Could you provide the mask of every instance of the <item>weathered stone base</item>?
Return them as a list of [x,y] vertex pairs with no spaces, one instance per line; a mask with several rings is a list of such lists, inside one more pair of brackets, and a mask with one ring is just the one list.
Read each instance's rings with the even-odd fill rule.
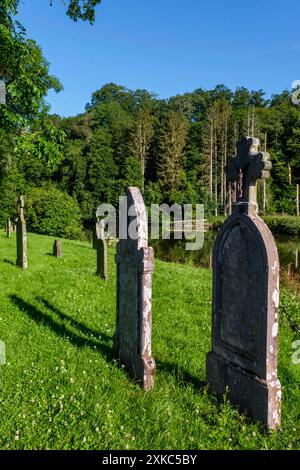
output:
[[136,357],[130,359],[122,354],[122,350],[118,355],[115,346],[115,355],[123,365],[130,376],[134,378],[137,383],[146,391],[149,391],[153,389],[154,385],[156,366],[155,359],[151,356],[150,358]]
[[278,380],[267,382],[245,371],[212,352],[207,355],[206,381],[210,392],[214,393],[221,399],[228,389],[227,397],[232,404],[236,405],[253,419],[261,422],[266,425],[269,429],[276,429],[280,424],[280,416],[281,386]]

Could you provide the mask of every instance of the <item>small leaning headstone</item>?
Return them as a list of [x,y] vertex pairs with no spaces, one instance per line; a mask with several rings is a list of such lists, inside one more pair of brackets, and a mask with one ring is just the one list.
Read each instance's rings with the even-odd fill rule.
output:
[[107,253],[107,246],[105,237],[105,233],[102,221],[99,221],[99,229],[98,236],[96,241],[97,259],[97,275],[103,279],[108,280],[108,276]]
[[56,240],[54,241],[53,250],[53,256],[57,257],[58,258],[62,258],[62,245],[60,240]]
[[155,363],[152,353],[152,275],[154,268],[154,256],[153,249],[148,246],[148,224],[146,210],[140,190],[134,187],[128,187],[126,191],[126,198],[121,210],[120,223],[126,225],[120,229],[124,233],[117,246],[116,262],[117,266],[117,308],[116,331],[114,339],[114,347],[116,356],[134,378],[141,383],[145,390],[149,390],[154,386]]
[[17,266],[23,269],[27,269],[28,265],[27,256],[27,241],[26,224],[24,216],[24,196],[20,196],[18,202],[18,216],[16,226],[17,253],[17,260],[16,262]]
[[280,426],[281,406],[281,386],[277,376],[278,309],[279,299],[279,261],[275,241],[269,229],[258,215],[256,182],[259,178],[268,178],[272,166],[267,153],[258,151],[259,139],[248,137],[240,140],[237,145],[237,157],[229,159],[226,172],[228,181],[235,185],[232,215],[226,220],[219,232],[215,243],[213,262],[213,308],[212,351],[207,356],[207,379],[208,389],[217,394],[221,399],[228,390],[227,396],[231,403],[237,405],[254,419],[263,422],[270,430]]

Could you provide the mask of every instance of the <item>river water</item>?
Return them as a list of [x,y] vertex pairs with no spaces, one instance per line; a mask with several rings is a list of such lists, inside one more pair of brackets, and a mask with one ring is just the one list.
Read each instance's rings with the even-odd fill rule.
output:
[[[151,240],[150,245],[154,248],[155,254],[155,258],[168,262],[189,263],[197,267],[210,268],[212,267],[212,253],[216,232],[209,231],[204,234],[204,244],[202,249],[194,251],[186,251],[186,240],[174,240],[171,233],[171,239],[167,240],[163,239],[157,240]],[[279,254],[281,267],[290,273],[295,272],[300,274],[300,238],[298,237],[275,235],[275,238]],[[92,230],[85,230],[85,238],[91,242],[92,238]]]
[[[210,268],[212,267],[212,251],[216,233],[212,232],[208,232],[204,234],[204,245],[202,249],[195,251],[186,251],[186,240],[176,240],[172,239],[168,240],[152,240],[151,245],[155,251],[155,257],[162,260],[170,262],[186,263],[190,263],[197,267]],[[275,236],[279,254],[281,268],[291,272],[296,272],[300,273],[300,241],[299,237],[279,236]]]

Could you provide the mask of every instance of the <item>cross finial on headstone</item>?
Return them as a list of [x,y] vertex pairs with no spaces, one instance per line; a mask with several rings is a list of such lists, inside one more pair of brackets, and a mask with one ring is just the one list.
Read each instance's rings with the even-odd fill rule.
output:
[[22,195],[20,196],[19,197],[18,203],[19,207],[20,208],[24,208],[25,204],[24,200],[24,196]]
[[25,202],[24,197],[25,196],[21,195],[18,200],[18,212],[20,220],[23,221],[24,219],[24,212]]
[[267,179],[270,175],[270,171],[272,167],[272,163],[270,162],[268,153],[259,151],[260,140],[258,138],[250,137],[244,137],[239,141],[237,143],[237,156],[234,158],[229,158],[226,169],[227,181],[236,183],[235,192],[235,203],[242,203],[256,205],[257,196],[256,185],[258,179]]
[[19,195],[18,204],[18,213],[21,218],[22,218],[23,214],[23,210],[25,206],[24,196],[22,194],[20,197]]

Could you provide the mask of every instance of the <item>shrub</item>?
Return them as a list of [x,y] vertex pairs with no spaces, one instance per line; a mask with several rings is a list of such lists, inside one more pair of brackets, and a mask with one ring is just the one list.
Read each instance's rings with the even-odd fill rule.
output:
[[36,187],[29,190],[26,195],[25,206],[25,214],[28,230],[36,233],[72,239],[82,239],[82,233],[81,216],[78,203],[71,197],[65,193],[53,187]]
[[226,217],[224,216],[213,216],[208,218],[208,222],[210,226],[211,230],[219,230],[225,221]]
[[0,199],[0,222],[1,226],[5,226],[8,218],[12,221],[16,218],[17,214],[17,203],[19,195],[22,194],[22,187],[24,183],[22,177],[16,172],[12,172],[10,175],[2,179],[0,183],[1,198]]

